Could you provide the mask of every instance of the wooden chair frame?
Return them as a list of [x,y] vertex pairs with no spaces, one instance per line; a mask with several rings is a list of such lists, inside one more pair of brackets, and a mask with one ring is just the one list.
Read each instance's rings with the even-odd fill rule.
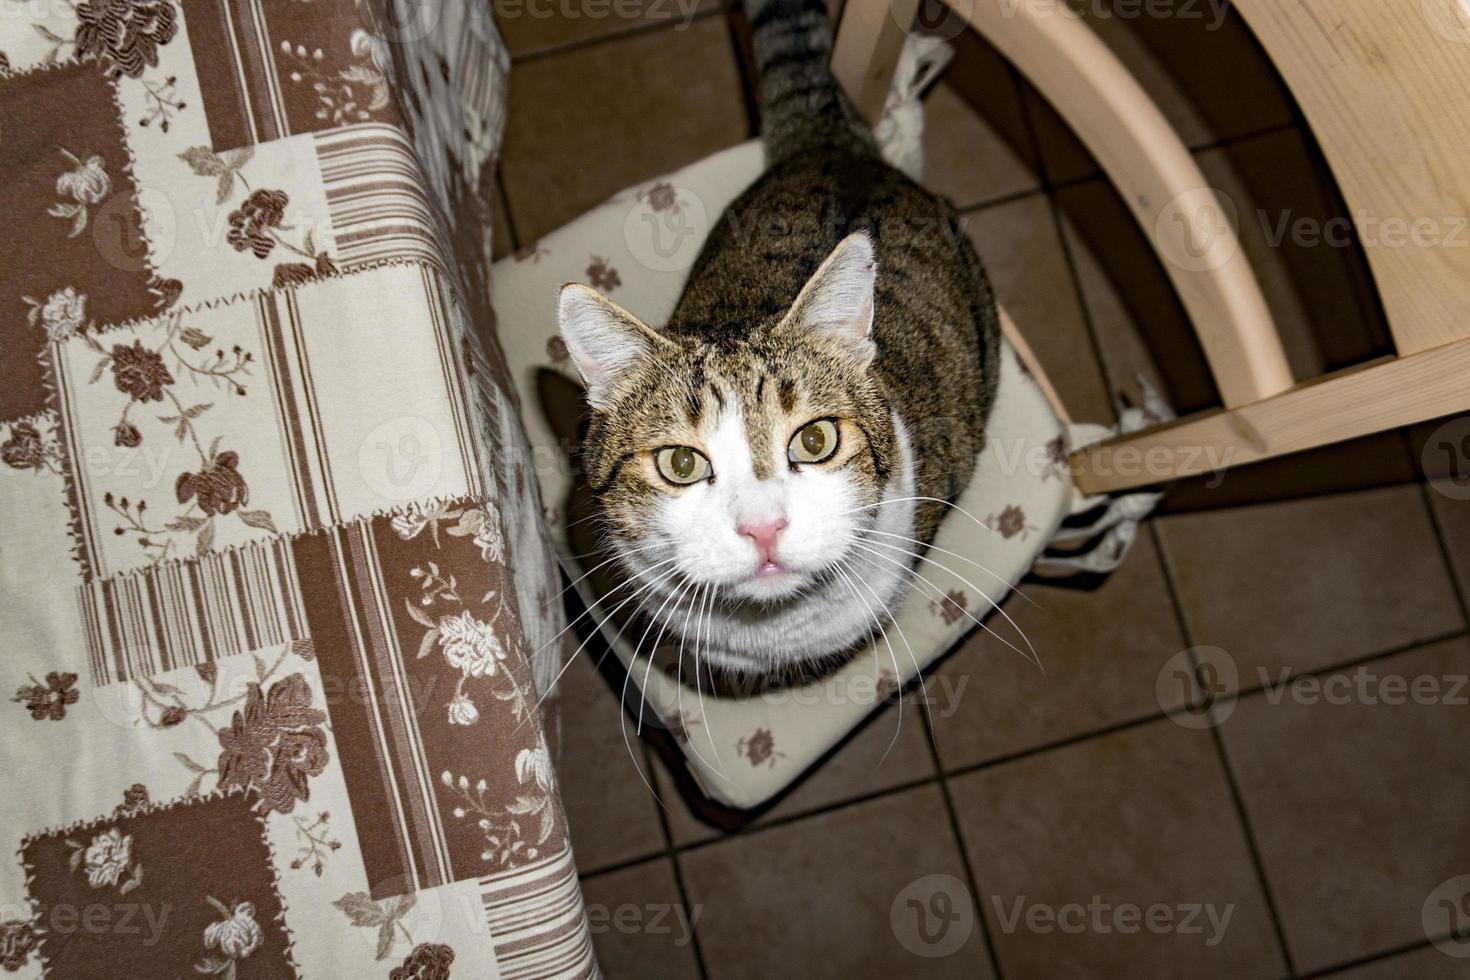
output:
[[[1266,0],[1235,1],[1291,88],[1330,162],[1353,214],[1390,321],[1397,354],[1313,379],[1294,379],[1258,283],[1208,181],[1147,92],[1089,27],[1060,3],[1037,4],[1014,0],[942,0],[1013,63],[1049,101],[1100,163],[1160,256],[1197,333],[1225,407],[1108,440],[1075,453],[1070,461],[1079,487],[1089,493],[1119,491],[1220,470],[1470,409],[1470,232],[1463,217],[1470,194],[1470,95],[1470,24],[1460,19],[1453,0]],[[846,0],[833,58],[834,71],[866,117],[877,118],[919,0]],[[1392,241],[1369,235],[1368,218],[1437,233]],[[1446,233],[1458,224],[1466,233],[1465,248],[1452,247]],[[1443,18],[1433,16],[1435,3],[1444,3]]]

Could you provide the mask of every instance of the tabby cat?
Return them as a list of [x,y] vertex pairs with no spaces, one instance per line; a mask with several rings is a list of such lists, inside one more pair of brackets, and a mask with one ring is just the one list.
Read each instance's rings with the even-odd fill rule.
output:
[[745,675],[790,675],[831,663],[874,633],[908,586],[913,562],[931,540],[944,510],[970,480],[995,394],[998,351],[997,315],[987,280],[952,206],[881,160],[876,142],[830,74],[831,32],[823,0],[756,0],[747,3],[760,86],[767,171],[729,207],[712,230],[669,323],[656,330],[584,285],[564,286],[559,299],[560,332],[586,387],[590,415],[583,442],[582,466],[610,544],[646,617],[716,666]]

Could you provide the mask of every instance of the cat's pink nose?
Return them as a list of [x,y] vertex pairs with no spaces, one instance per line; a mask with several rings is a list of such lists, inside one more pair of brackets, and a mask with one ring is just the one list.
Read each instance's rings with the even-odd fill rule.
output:
[[773,562],[777,539],[782,530],[788,527],[788,521],[782,517],[777,519],[760,522],[742,522],[737,525],[738,534],[751,539],[758,549],[763,563]]

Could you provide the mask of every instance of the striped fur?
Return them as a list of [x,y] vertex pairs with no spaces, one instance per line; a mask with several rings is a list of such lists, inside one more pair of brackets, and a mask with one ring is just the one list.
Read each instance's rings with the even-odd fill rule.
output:
[[[590,389],[592,411],[584,441],[585,474],[628,571],[650,583],[649,612],[671,632],[694,641],[707,659],[734,670],[772,675],[827,662],[867,637],[907,586],[903,563],[876,561],[859,543],[870,529],[930,542],[948,501],[967,486],[984,439],[997,376],[998,321],[989,285],[953,206],[887,165],[827,67],[832,35],[821,0],[757,0],[750,8],[770,169],[725,211],[707,239],[670,321],[657,332],[580,286],[564,290],[562,333]],[[840,283],[815,305],[849,321],[860,313],[863,332],[811,328],[802,317],[826,259],[860,253],[862,296]],[[787,465],[787,442],[804,426],[823,417],[837,422],[842,450],[815,466]],[[659,477],[654,449],[668,445],[691,446],[710,458],[714,479],[694,486],[676,486]],[[792,575],[763,582],[746,528],[756,518],[788,521],[776,551]],[[674,560],[675,578],[661,583],[651,555]],[[677,591],[691,582],[705,603]]]

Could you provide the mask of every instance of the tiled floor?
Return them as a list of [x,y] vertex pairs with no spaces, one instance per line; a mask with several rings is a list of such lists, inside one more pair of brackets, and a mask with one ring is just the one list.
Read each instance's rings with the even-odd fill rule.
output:
[[[1434,931],[1470,913],[1470,899],[1442,906],[1437,885],[1470,871],[1469,689],[1470,485],[1432,450],[1426,483],[1419,464],[1434,424],[1176,487],[1119,572],[1090,592],[1029,583],[1007,605],[1048,665],[1044,678],[995,640],[974,636],[931,676],[928,712],[912,692],[896,737],[892,708],[865,728],[794,791],[746,827],[720,830],[696,816],[654,754],[624,732],[617,696],[584,658],[565,678],[561,777],[597,946],[608,976],[647,979],[692,977],[1339,977],[1357,980],[1470,977],[1470,948]],[[1145,378],[1185,411],[1213,405],[1214,391],[1177,299],[1123,206],[1060,119],[979,39],[961,34],[957,61],[927,99],[927,182],[956,201],[1002,297],[1077,417],[1107,421]],[[525,245],[622,188],[747,138],[755,132],[738,14],[715,0],[642,0],[601,16],[501,19],[515,58],[503,161],[501,252]],[[1146,82],[1214,182],[1235,199],[1246,243],[1299,374],[1311,374],[1383,352],[1387,334],[1359,251],[1272,243],[1271,227],[1283,214],[1324,220],[1344,209],[1293,106],[1242,24],[1142,18],[1098,22],[1100,33]],[[1203,702],[1202,681],[1225,688]]]

